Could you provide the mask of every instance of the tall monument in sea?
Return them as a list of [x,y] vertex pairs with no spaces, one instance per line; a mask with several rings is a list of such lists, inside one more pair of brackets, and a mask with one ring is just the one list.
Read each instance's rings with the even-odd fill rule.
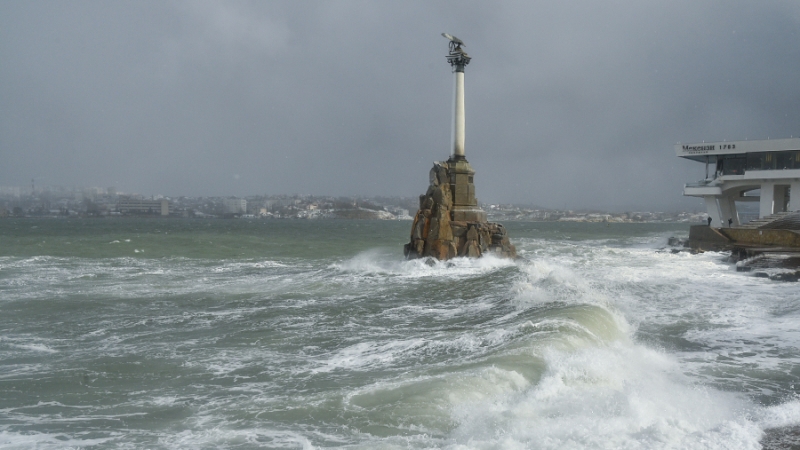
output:
[[500,224],[488,222],[486,212],[481,209],[475,196],[474,171],[465,156],[465,101],[464,82],[465,68],[472,58],[461,48],[466,45],[456,37],[443,33],[442,35],[449,40],[449,52],[446,58],[452,68],[455,78],[453,139],[450,157],[447,161],[435,162],[430,172],[430,184],[426,193],[420,196],[420,204],[412,225],[410,242],[405,245],[404,252],[407,258],[433,257],[442,260],[459,256],[478,257],[488,254],[504,257],[516,257],[515,247],[510,244],[505,228]]

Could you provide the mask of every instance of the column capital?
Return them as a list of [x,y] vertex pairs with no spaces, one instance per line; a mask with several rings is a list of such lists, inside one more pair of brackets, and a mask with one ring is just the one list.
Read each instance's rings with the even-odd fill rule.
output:
[[446,56],[447,60],[453,68],[454,72],[463,72],[466,65],[470,62],[471,58],[459,47],[451,48],[450,53]]
[[442,36],[449,40],[449,53],[446,58],[454,69],[454,72],[459,72],[463,73],[465,67],[469,62],[471,58],[468,55],[461,47],[465,45],[463,41],[454,36],[447,33],[442,33]]

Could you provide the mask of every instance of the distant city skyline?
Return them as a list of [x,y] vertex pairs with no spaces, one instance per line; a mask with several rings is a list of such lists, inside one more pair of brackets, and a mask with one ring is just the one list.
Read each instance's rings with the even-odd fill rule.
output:
[[[98,208],[104,211],[102,215],[131,208],[129,202],[152,202],[146,205],[142,204],[134,207],[144,210],[155,206],[166,215],[180,214],[179,210],[194,209],[199,215],[232,213],[243,214],[256,214],[260,209],[296,205],[302,210],[308,209],[323,213],[325,209],[358,207],[366,205],[368,209],[386,210],[400,216],[409,216],[418,208],[419,198],[402,196],[342,196],[301,193],[281,194],[256,194],[237,196],[178,196],[160,193],[150,195],[121,191],[113,187],[88,186],[84,187],[41,186],[33,193],[29,187],[0,186],[0,215],[20,206],[19,213],[30,213],[34,215],[47,215],[47,210],[59,216],[66,212],[73,214],[85,214],[89,208]],[[492,215],[504,217],[508,220],[519,220],[519,211],[527,211],[528,219],[539,217],[539,211],[546,217],[552,212],[559,216],[566,214],[573,218],[585,214],[618,215],[628,213],[653,214],[678,217],[704,215],[701,207],[667,210],[630,208],[626,209],[579,208],[551,208],[531,203],[495,202],[480,202]],[[304,214],[283,217],[308,218]],[[169,201],[168,210],[159,202]]]
[[760,2],[621,2],[600,4],[587,0],[547,3],[459,1],[457,9],[444,2],[359,3],[355,2],[104,2],[80,0],[67,2],[33,1],[0,3],[0,99],[0,186],[57,185],[97,185],[145,195],[214,196],[284,193],[414,197],[424,192],[431,163],[449,157],[453,83],[443,31],[461,37],[472,59],[466,71],[466,154],[475,171],[476,195],[480,202],[533,204],[549,208],[620,210],[689,210],[703,208],[697,199],[682,197],[682,184],[703,178],[703,165],[677,158],[671,148],[678,142],[783,138],[800,135],[800,45],[800,3],[790,1]]

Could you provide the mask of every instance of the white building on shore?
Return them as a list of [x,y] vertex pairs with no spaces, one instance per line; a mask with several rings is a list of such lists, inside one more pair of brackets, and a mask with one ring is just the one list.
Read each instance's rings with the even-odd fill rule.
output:
[[242,215],[247,213],[247,202],[245,199],[232,197],[227,198],[223,199],[223,212],[226,214]]
[[759,219],[776,213],[800,210],[800,138],[767,140],[719,142],[692,144],[679,144],[675,146],[677,156],[705,163],[706,173],[704,180],[684,185],[684,195],[703,198],[711,221],[711,226],[721,227],[730,225],[735,227],[740,225],[736,202],[759,202]]
[[117,211],[123,215],[154,215],[167,216],[171,213],[170,203],[167,199],[153,200],[149,200],[121,195],[117,203]]

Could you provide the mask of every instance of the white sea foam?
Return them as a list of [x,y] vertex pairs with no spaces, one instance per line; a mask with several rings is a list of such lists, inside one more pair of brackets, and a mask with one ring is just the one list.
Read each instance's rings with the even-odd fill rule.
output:
[[316,372],[322,372],[343,369],[353,370],[359,368],[374,368],[377,366],[389,364],[397,358],[398,354],[410,351],[425,344],[423,339],[412,339],[410,340],[394,341],[383,344],[379,344],[363,342],[347,347],[337,352],[326,360],[321,361],[321,367],[313,370]]
[[51,353],[57,353],[58,351],[47,346],[42,344],[11,344],[12,347],[17,348],[29,350],[38,352]]
[[29,449],[33,448],[40,449],[80,449],[93,446],[99,446],[115,439],[113,437],[101,438],[95,438],[73,437],[65,433],[30,433],[12,432],[0,430],[0,446],[4,449]]
[[361,371],[382,369],[394,365],[405,367],[420,359],[429,359],[439,356],[460,354],[474,356],[487,353],[491,349],[509,341],[515,334],[515,330],[506,330],[500,329],[481,336],[471,333],[463,333],[445,338],[441,336],[433,336],[429,338],[414,338],[389,341],[384,343],[370,342],[363,342],[349,346],[315,362],[318,366],[311,371],[314,373],[329,372],[335,370]]
[[204,429],[192,430],[185,430],[175,434],[161,437],[158,442],[166,448],[194,448],[215,447],[219,448],[234,447],[247,447],[258,448],[263,447],[279,449],[294,449],[311,450],[315,448],[307,437],[298,432],[264,428],[250,428],[244,429],[238,428],[226,428],[218,426]]
[[58,350],[52,348],[52,345],[57,345],[58,341],[51,339],[43,339],[29,335],[24,335],[22,336],[0,336],[0,349],[4,344],[12,348],[35,352],[46,353],[51,354],[58,353]]
[[514,266],[515,262],[508,259],[498,258],[491,255],[480,259],[456,258],[446,261],[440,261],[430,258],[426,258],[403,261],[398,261],[394,255],[387,255],[377,250],[370,250],[361,253],[348,260],[330,265],[334,269],[366,276],[390,275],[408,278],[437,277],[460,278],[496,270],[502,268]]

